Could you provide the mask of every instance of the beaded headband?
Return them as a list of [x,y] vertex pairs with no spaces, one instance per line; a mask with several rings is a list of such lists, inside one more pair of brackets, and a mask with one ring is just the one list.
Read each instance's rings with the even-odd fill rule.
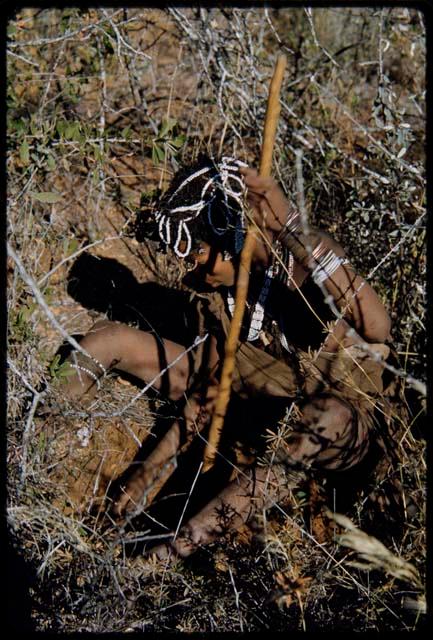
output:
[[[190,227],[202,212],[207,212],[207,221],[213,233],[217,236],[222,236],[229,232],[234,233],[233,251],[235,255],[240,252],[243,245],[246,228],[244,205],[245,185],[239,173],[239,168],[248,166],[243,162],[229,157],[222,157],[221,161],[210,161],[204,166],[188,176],[173,191],[162,198],[160,209],[152,214],[158,227],[158,234],[164,245],[171,246],[178,257],[185,258],[192,250],[192,241]],[[192,184],[196,180],[203,182],[198,200],[191,201],[191,196],[188,192]],[[223,257],[227,260],[233,256],[230,252],[224,250]],[[212,206],[218,204],[218,223],[215,219],[215,210]],[[182,242],[186,243],[183,252],[180,248]]]

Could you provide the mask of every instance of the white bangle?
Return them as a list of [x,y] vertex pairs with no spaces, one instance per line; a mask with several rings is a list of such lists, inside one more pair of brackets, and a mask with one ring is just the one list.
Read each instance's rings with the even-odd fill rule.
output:
[[319,260],[317,265],[312,272],[312,277],[315,283],[318,285],[322,284],[325,281],[337,270],[339,266],[343,263],[344,259],[338,256],[331,250],[329,250],[328,253]]

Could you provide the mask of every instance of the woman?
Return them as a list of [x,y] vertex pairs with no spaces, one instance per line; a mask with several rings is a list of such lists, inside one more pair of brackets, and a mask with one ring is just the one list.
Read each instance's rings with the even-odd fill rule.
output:
[[[119,494],[112,510],[117,517],[133,511],[163,477],[180,448],[209,423],[217,391],[224,344],[234,306],[234,286],[248,218],[251,214],[258,232],[252,262],[247,306],[237,354],[232,390],[241,397],[286,398],[297,403],[300,415],[290,434],[279,445],[270,465],[247,467],[179,531],[170,542],[153,549],[160,558],[174,553],[184,557],[221,534],[227,527],[238,527],[257,509],[265,508],[288,491],[284,481],[286,469],[316,467],[335,471],[347,469],[362,461],[368,449],[376,409],[382,389],[382,359],[387,358],[390,319],[376,293],[354,270],[340,245],[321,230],[304,228],[299,211],[291,205],[274,179],[260,177],[257,172],[237,160],[201,158],[195,166],[177,173],[157,209],[138,219],[141,236],[159,240],[162,246],[169,247],[190,269],[185,282],[197,292],[197,306],[201,320],[201,337],[208,336],[194,352],[184,353],[189,345],[156,339],[154,334],[109,321],[98,321],[80,343],[90,357],[75,352],[70,360],[76,374],[69,379],[67,393],[72,398],[91,392],[102,373],[112,367],[148,382],[157,376],[163,360],[174,365],[154,385],[176,402],[186,397],[182,419],[177,420]],[[221,520],[221,511],[231,515]]]

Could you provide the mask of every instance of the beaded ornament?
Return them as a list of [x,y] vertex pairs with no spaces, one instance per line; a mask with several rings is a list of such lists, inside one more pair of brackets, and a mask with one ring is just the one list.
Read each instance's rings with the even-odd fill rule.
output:
[[[159,237],[165,245],[171,246],[178,257],[185,258],[192,250],[192,241],[190,227],[202,212],[206,212],[209,225],[215,235],[222,236],[230,231],[234,233],[233,251],[235,255],[239,253],[243,245],[246,228],[244,208],[245,185],[239,173],[239,168],[247,166],[244,162],[228,157],[222,157],[220,162],[213,161],[186,177],[168,197],[162,199],[160,210],[153,214],[158,230]],[[192,201],[187,188],[196,180],[201,180],[203,184],[198,200]],[[219,196],[218,214],[222,221],[217,222],[214,218],[215,213],[213,205]],[[227,260],[234,256],[229,252],[225,250],[223,259]],[[182,251],[181,247],[183,241],[186,245]],[[230,205],[230,198],[233,202],[236,206]]]
[[[249,323],[248,334],[246,339],[251,342],[257,340],[261,335],[265,314],[266,303],[272,281],[277,279],[289,287],[294,271],[294,258],[292,253],[278,242],[275,248],[279,260],[274,260],[266,271],[262,287],[257,300],[252,309]],[[230,314],[233,316],[235,307],[235,300],[230,290],[227,291],[227,303]],[[282,331],[280,339],[283,346],[288,350],[290,350],[286,339]],[[287,268],[281,268],[280,259],[283,264]]]

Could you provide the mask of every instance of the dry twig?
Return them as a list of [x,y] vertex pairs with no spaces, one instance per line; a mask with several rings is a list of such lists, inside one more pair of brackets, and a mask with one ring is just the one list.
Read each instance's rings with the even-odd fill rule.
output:
[[[203,473],[212,467],[221,433],[230,396],[232,378],[235,364],[235,356],[244,313],[247,296],[252,255],[256,243],[255,226],[250,224],[241,254],[238,275],[236,284],[235,307],[225,346],[225,356],[220,380],[219,391],[209,432],[209,439],[204,456]],[[259,174],[264,177],[270,175],[272,160],[272,155],[280,109],[280,92],[286,65],[286,57],[283,55],[278,58],[270,87],[264,130]]]

